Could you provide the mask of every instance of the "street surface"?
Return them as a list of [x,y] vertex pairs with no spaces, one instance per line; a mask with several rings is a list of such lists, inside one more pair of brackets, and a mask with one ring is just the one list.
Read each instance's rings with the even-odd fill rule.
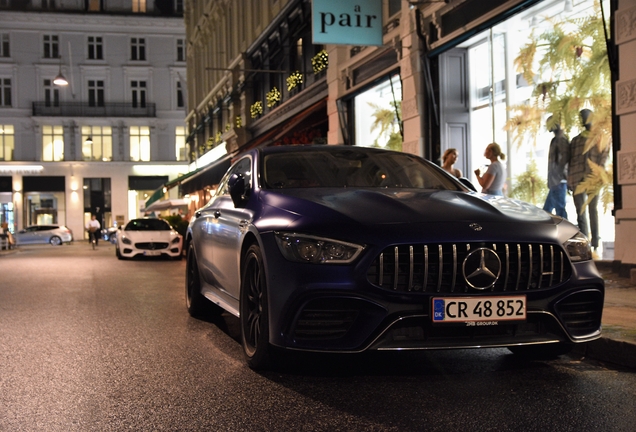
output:
[[636,423],[636,375],[633,370],[623,370],[581,358],[567,357],[551,361],[521,361],[503,349],[446,351],[354,356],[292,355],[277,370],[256,374],[244,364],[238,337],[238,319],[225,315],[213,322],[189,318],[184,305],[185,261],[149,260],[117,261],[113,246],[102,241],[95,252],[83,241],[70,246],[28,246],[13,254],[0,256],[0,431],[317,431],[633,431]]

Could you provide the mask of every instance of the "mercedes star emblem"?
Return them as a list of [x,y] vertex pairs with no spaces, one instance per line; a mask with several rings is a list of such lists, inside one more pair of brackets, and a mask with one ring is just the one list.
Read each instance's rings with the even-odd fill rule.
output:
[[484,290],[492,287],[499,278],[501,271],[501,262],[498,256],[492,249],[486,248],[479,248],[469,253],[463,263],[463,274],[467,284],[471,287],[480,290]]

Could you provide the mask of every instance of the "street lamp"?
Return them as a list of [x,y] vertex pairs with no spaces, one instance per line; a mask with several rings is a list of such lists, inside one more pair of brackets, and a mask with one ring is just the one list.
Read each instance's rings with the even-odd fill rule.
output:
[[60,55],[59,60],[60,60],[59,71],[58,75],[54,78],[53,82],[55,85],[62,86],[67,86],[69,83],[63,75],[62,73],[61,64],[61,57]]

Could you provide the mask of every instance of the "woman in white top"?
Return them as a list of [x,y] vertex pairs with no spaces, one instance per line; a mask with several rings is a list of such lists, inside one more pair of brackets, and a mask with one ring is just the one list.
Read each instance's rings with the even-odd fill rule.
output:
[[491,143],[486,148],[484,156],[492,162],[485,173],[481,177],[481,172],[479,168],[474,171],[478,181],[482,188],[482,193],[503,196],[503,189],[506,177],[506,168],[498,159],[504,160],[505,156],[500,147],[497,143]]

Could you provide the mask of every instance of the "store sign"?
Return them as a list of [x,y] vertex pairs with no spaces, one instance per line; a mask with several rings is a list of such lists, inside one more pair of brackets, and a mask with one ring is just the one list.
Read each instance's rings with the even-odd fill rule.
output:
[[312,16],[313,22],[313,44],[321,44],[372,45],[382,46],[382,0],[313,0]]

